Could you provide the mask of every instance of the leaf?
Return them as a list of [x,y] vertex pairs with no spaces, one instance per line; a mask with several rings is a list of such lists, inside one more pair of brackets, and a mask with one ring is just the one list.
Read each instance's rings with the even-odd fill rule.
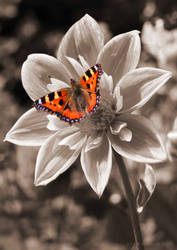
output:
[[137,197],[136,202],[137,208],[137,212],[140,213],[142,212],[145,206],[149,200],[151,196],[154,191],[156,184],[156,178],[155,173],[153,169],[150,165],[146,164],[144,175],[144,177],[143,178],[139,180],[139,184],[140,188]]

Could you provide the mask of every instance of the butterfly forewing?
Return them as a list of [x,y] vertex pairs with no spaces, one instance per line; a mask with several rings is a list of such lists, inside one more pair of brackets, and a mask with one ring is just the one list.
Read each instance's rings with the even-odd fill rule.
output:
[[101,66],[102,65],[97,64],[96,65],[87,70],[82,76],[80,82],[83,87],[86,88],[89,94],[89,103],[87,106],[87,112],[90,113],[94,112],[99,106],[100,99],[99,86],[99,81],[101,76],[103,72]]
[[68,104],[72,103],[71,101],[71,97],[72,91],[71,93],[71,88],[66,88],[50,93],[35,101],[35,106],[37,109],[38,110],[43,110],[49,112],[49,113],[57,115],[60,119],[70,123],[71,124],[75,122],[80,121],[84,115],[84,113],[80,112],[74,112],[72,111],[72,107]]
[[103,74],[102,70],[101,65],[97,64],[96,65],[87,70],[82,76],[80,80],[81,85],[86,88],[89,92],[97,92],[99,89],[99,80],[101,76],[102,72]]
[[71,94],[70,93],[70,88],[65,88],[63,89],[58,90],[60,91],[55,91],[35,101],[35,107],[39,110],[45,110],[52,113],[56,114],[61,113],[61,115],[64,109],[67,104]]

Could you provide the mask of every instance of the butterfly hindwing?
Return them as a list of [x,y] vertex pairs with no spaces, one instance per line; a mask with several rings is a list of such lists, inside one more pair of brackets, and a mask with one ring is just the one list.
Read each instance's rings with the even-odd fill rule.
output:
[[90,93],[90,101],[88,106],[87,107],[87,111],[88,113],[92,113],[96,111],[99,106],[100,98],[100,94],[99,96],[98,92],[96,93]]
[[70,123],[71,124],[77,122],[79,122],[84,117],[84,113],[82,112],[73,112],[68,106],[68,108],[64,110],[62,114],[62,118],[60,118]]

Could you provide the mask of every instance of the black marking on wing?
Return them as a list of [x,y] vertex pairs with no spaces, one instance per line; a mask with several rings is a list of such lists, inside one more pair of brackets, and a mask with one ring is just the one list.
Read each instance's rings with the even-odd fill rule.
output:
[[89,78],[93,76],[92,75],[90,71],[91,70],[87,70],[85,73]]
[[60,98],[62,95],[61,91],[60,91],[57,92]]
[[44,95],[41,99],[41,103],[44,104],[46,103],[45,98],[45,97]]
[[59,105],[62,106],[63,104],[63,100],[61,98],[59,101]]
[[67,104],[66,105],[64,108],[64,110],[68,109],[71,110],[70,106]]
[[95,74],[96,72],[95,66],[92,66],[91,69],[92,69]]
[[83,79],[86,83],[86,80],[85,76],[83,76]]
[[56,93],[53,92],[48,94],[49,100],[49,101],[53,101],[54,99],[54,94]]

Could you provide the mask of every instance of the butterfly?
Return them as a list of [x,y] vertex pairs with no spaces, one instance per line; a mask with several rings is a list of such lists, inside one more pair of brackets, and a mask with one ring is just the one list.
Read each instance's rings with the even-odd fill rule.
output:
[[100,78],[103,73],[102,69],[100,64],[96,64],[85,72],[81,77],[79,82],[72,79],[70,83],[71,87],[66,88],[62,88],[47,95],[42,97],[34,102],[34,106],[35,106],[37,110],[43,110],[55,115],[64,121],[69,123],[71,125],[76,122],[81,121],[87,114],[91,114],[96,111],[99,106],[100,101],[99,82]]

